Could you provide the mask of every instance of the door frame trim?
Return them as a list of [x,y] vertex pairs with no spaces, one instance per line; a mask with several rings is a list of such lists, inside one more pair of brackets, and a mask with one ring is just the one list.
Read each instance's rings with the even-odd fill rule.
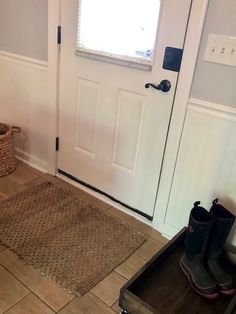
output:
[[170,126],[167,138],[166,147],[164,154],[162,169],[160,178],[159,187],[157,194],[156,203],[154,212],[153,227],[158,230],[167,237],[171,237],[180,231],[166,223],[166,218],[175,170],[181,140],[186,116],[192,83],[200,45],[203,28],[208,6],[208,0],[193,0],[189,20],[184,48],[182,63],[177,86]]
[[[203,27],[208,5],[208,0],[193,0],[190,15],[186,37],[182,62],[173,108],[170,127],[168,134],[164,155],[162,168],[153,219],[152,226],[167,236],[172,236],[175,231],[165,222],[175,169],[181,139],[187,110],[189,96],[199,49]],[[58,135],[58,124],[59,108],[58,104],[59,86],[59,58],[60,48],[57,44],[57,28],[60,24],[61,16],[61,0],[48,0],[48,78],[49,82],[48,101],[49,128],[48,139],[48,174],[57,175],[57,154],[55,148],[55,140]]]
[[61,22],[61,0],[48,0],[48,117],[49,121],[48,144],[48,173],[52,175],[56,175],[57,171],[57,153],[55,147],[56,139],[58,135],[59,121],[59,70],[59,58],[60,48],[58,44],[57,45],[58,27]]

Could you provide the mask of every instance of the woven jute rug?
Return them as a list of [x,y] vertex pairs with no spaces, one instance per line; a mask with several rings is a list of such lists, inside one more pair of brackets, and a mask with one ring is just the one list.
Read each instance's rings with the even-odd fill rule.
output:
[[15,252],[18,256],[68,291],[81,296],[89,290],[105,277],[138,248],[145,240],[144,236],[119,220],[110,216],[103,211],[87,204],[72,193],[56,186],[49,182],[45,182],[26,191],[0,202],[0,241]]

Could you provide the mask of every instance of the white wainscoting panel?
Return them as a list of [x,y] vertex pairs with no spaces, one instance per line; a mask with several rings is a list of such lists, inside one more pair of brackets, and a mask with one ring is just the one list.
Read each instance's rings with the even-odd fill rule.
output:
[[17,135],[15,141],[17,156],[33,166],[43,171],[47,171],[48,153],[48,74],[47,63],[32,59],[0,51],[0,121],[14,125],[19,125],[22,129],[21,134]]
[[[185,124],[178,157],[169,200],[168,208],[165,219],[166,230],[179,230],[188,223],[189,212],[193,206],[193,203],[197,200],[201,201],[202,206],[209,209],[214,198],[218,197],[221,203],[236,214],[236,114],[236,110],[228,107],[195,99],[190,99]],[[231,234],[231,241],[236,242],[236,227]]]

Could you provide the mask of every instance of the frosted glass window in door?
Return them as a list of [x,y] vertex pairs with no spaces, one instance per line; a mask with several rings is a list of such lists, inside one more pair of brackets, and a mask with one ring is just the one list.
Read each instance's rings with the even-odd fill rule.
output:
[[81,51],[86,51],[97,54],[123,59],[128,59],[143,63],[152,63],[153,51],[154,50],[160,6],[160,0],[79,0],[78,23],[77,49]]

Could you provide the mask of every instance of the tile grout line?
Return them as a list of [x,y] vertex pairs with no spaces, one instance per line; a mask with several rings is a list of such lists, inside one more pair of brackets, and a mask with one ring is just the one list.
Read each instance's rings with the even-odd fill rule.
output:
[[49,305],[43,300],[42,300],[40,296],[39,296],[27,286],[14,274],[5,267],[1,262],[0,260],[0,265],[8,272],[18,281],[28,290],[30,291],[28,292],[33,294],[37,297],[48,307],[55,313],[57,312]]
[[[115,270],[112,272],[114,272],[118,275],[122,277],[124,279],[128,281],[129,280]],[[127,260],[123,261],[125,262]],[[123,263],[121,264],[120,265],[124,264]]]
[[[94,291],[93,293],[92,290],[95,286],[90,290],[87,292],[90,292],[92,294],[99,300],[108,307],[112,309],[113,311],[112,306],[119,300],[119,296],[118,299],[116,299],[116,301],[110,306],[107,304],[95,294],[94,295]],[[117,272],[118,271],[113,270],[110,274],[113,272],[117,273],[116,274],[120,276],[127,281],[128,281],[128,279],[124,277],[124,276]],[[110,275],[107,275],[103,280],[107,277]],[[101,281],[98,283],[99,284]]]
[[[111,308],[112,309],[115,311],[113,312],[117,312],[112,308],[114,307],[112,306],[115,306],[116,302],[119,301],[119,299],[118,297],[118,301],[117,299],[112,305]],[[118,304],[119,306],[119,302],[118,302]]]
[[[101,299],[90,290],[89,293],[90,293],[94,296],[107,307],[113,310],[114,311],[112,308],[112,306],[115,304],[113,304],[110,306],[107,304]],[[116,303],[119,298],[114,302]]]
[[0,254],[7,250],[8,249],[5,245],[0,242],[0,246],[1,245],[5,247],[4,249],[0,251]]
[[137,254],[136,253],[137,250],[132,254],[140,258],[145,262],[146,262],[146,259],[141,256],[140,256]]
[[5,199],[7,199],[6,195],[5,197],[0,191],[0,196],[4,198]]
[[39,175],[38,177],[34,179],[24,183],[25,184],[21,184],[27,187],[28,189],[28,184],[30,184],[38,180],[39,179],[40,179]]
[[143,259],[147,262],[152,258],[152,257],[149,259],[147,259],[135,252],[135,256],[136,254],[137,256],[142,258]]
[[73,301],[77,298],[78,298],[78,296],[74,296],[74,298],[69,301],[64,305],[57,311],[55,312],[58,313],[61,311]]
[[37,177],[33,179],[23,183],[21,182],[20,181],[20,180],[15,179],[11,177],[8,177],[17,184],[22,185],[20,186],[25,186],[27,188],[29,187],[27,185],[33,182],[39,178],[38,175]]
[[30,294],[31,294],[30,290],[28,293],[15,303],[8,308],[2,312],[2,314],[6,313],[8,311],[18,304]]

